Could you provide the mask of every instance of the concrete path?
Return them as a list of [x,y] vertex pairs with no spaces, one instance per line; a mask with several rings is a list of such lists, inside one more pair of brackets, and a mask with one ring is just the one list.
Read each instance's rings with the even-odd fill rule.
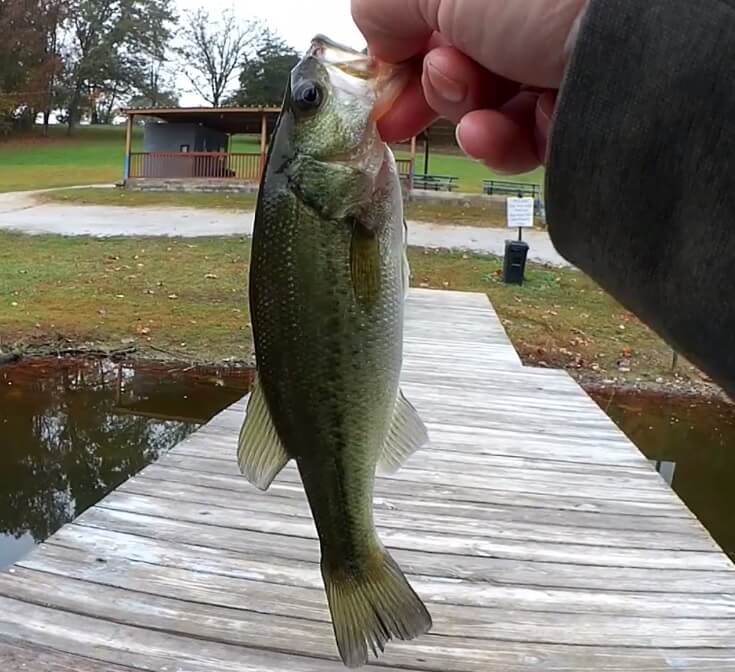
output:
[[[33,234],[56,234],[72,236],[177,236],[190,238],[223,235],[248,235],[252,233],[254,213],[187,208],[153,207],[88,206],[38,203],[35,192],[0,194],[0,229]],[[409,222],[409,241],[412,246],[458,249],[502,255],[506,239],[513,238],[515,234],[507,230],[415,222]],[[560,266],[570,266],[555,250],[547,233],[542,231],[527,231],[523,238],[530,244],[530,260]]]

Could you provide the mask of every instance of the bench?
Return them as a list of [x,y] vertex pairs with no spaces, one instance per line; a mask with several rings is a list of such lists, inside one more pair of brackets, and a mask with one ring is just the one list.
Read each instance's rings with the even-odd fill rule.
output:
[[436,175],[414,174],[412,177],[413,188],[418,189],[438,191],[447,191],[451,192],[456,189],[458,178],[454,176]]
[[518,182],[514,182],[493,180],[483,180],[483,191],[485,194],[492,195],[500,194],[518,196],[530,196],[534,198],[540,197],[541,193],[541,185]]

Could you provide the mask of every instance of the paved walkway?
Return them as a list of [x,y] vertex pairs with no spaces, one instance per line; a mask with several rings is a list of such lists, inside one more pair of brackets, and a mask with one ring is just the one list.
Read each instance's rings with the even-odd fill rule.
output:
[[[74,236],[177,236],[190,238],[217,235],[248,235],[252,233],[253,213],[189,208],[155,207],[88,206],[42,203],[36,201],[32,192],[0,194],[0,229],[18,231],[31,234],[56,234]],[[420,247],[460,249],[502,255],[504,251],[505,240],[514,235],[506,230],[409,221],[409,243]],[[530,246],[530,260],[561,266],[570,266],[554,249],[547,233],[542,231],[528,231],[523,236]]]

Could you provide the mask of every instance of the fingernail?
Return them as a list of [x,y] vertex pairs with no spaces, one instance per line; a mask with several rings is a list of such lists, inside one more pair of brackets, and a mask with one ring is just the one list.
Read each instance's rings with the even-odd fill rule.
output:
[[448,76],[434,65],[430,62],[427,66],[427,74],[430,82],[437,94],[447,101],[453,103],[458,103],[465,99],[467,92],[467,87],[462,83]]
[[455,129],[455,135],[456,141],[458,145],[462,152],[469,156],[469,154],[464,147],[462,143],[460,130],[462,126],[462,120],[457,125]]
[[537,106],[535,138],[539,160],[545,165],[548,157],[548,147],[552,124],[552,119],[556,101],[556,95],[552,93],[548,92],[539,97]]
[[583,0],[581,6],[568,35],[563,48],[564,60],[565,65],[567,65],[575,48],[581,25],[588,6],[588,0]]

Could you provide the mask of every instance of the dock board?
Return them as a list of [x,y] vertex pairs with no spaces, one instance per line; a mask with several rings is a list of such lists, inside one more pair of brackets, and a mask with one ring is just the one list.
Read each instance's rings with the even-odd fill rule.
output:
[[[524,368],[484,295],[416,290],[408,301],[403,389],[428,424],[433,446],[412,458],[401,472],[377,481],[375,507],[380,534],[433,614],[432,633],[412,642],[392,642],[374,668],[423,672],[648,672],[670,670],[735,671],[735,568],[700,524],[633,445],[565,372]],[[42,672],[336,672],[344,669],[338,659],[321,581],[316,534],[295,469],[289,465],[266,495],[255,490],[238,474],[234,448],[244,409],[242,402],[224,412],[0,575],[0,670]]]

